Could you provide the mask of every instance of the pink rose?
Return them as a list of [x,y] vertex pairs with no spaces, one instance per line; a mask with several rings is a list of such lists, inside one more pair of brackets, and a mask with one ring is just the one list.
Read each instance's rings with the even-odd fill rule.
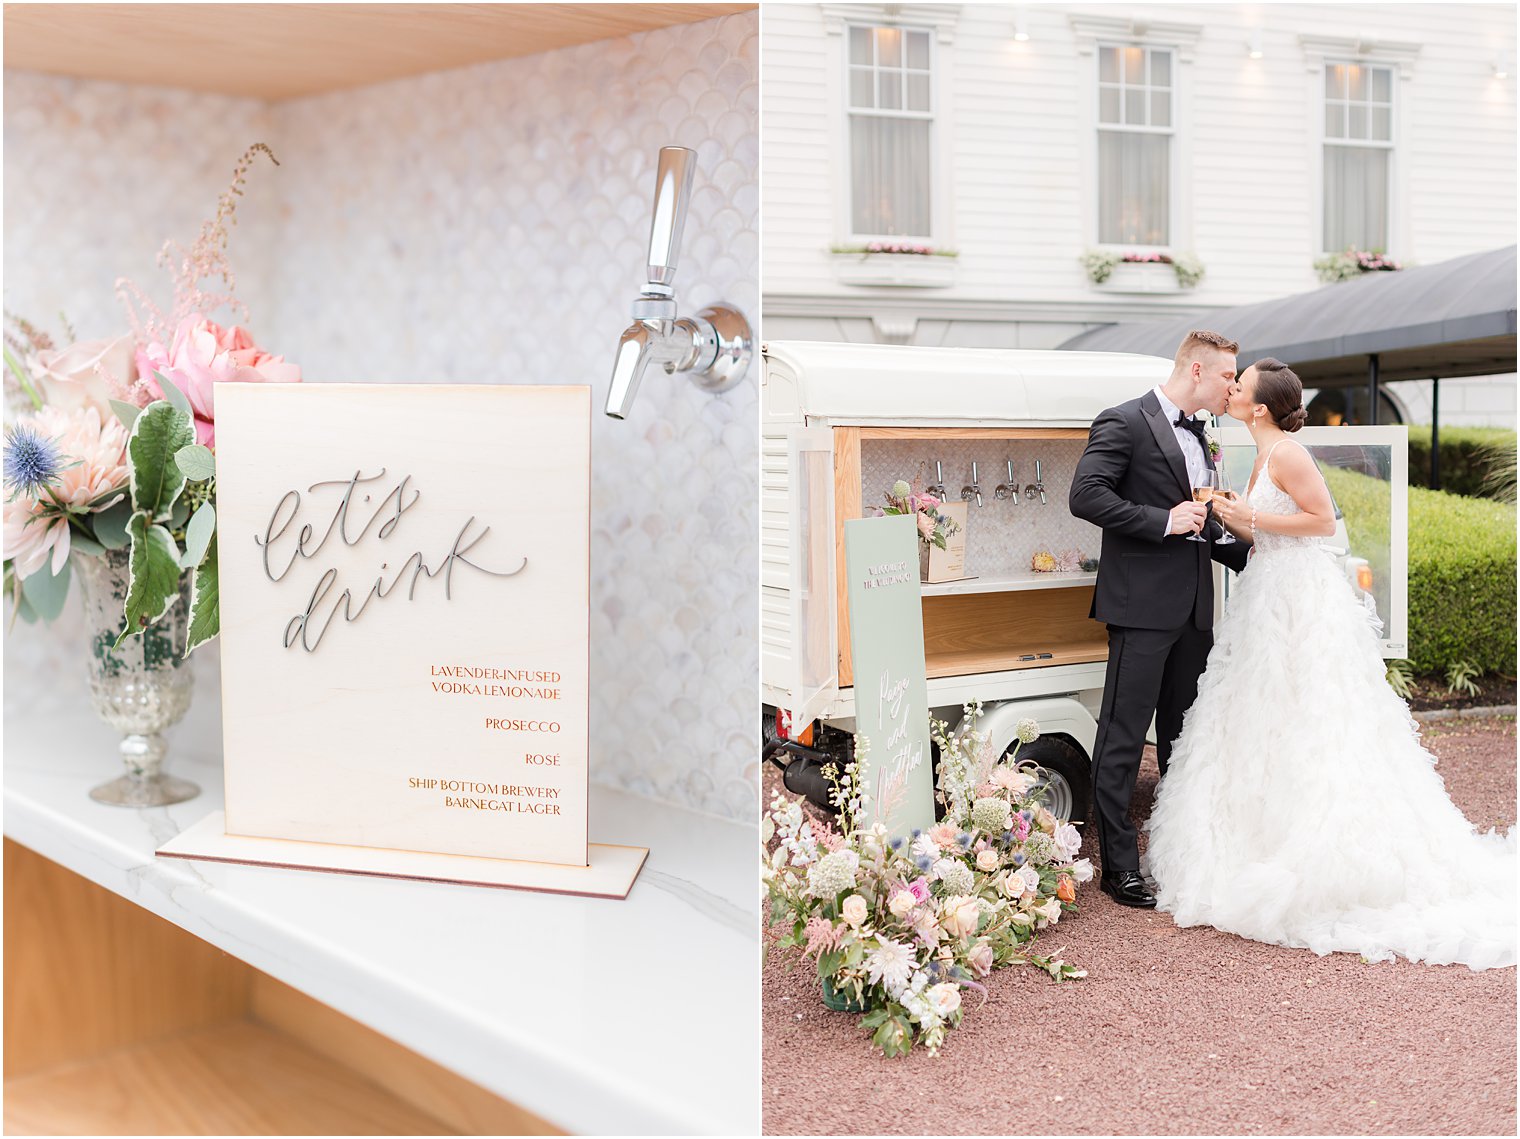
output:
[[60,350],[43,349],[27,359],[27,369],[46,406],[68,411],[87,406],[95,407],[102,417],[110,417],[111,380],[121,385],[129,383],[133,352],[131,333],[109,340],[80,342]]
[[952,937],[964,937],[975,933],[980,920],[980,905],[975,897],[959,895],[946,899],[940,921],[942,926]]
[[920,905],[930,899],[930,889],[928,881],[925,877],[920,877],[908,885],[909,890]]
[[188,316],[181,321],[167,350],[161,342],[152,342],[137,349],[138,374],[151,390],[162,391],[153,373],[161,372],[181,389],[189,400],[195,420],[197,441],[208,446],[214,445],[214,386],[221,382],[289,383],[301,381],[300,368],[256,346],[248,330],[235,326],[227,330],[202,316]]
[[858,894],[852,894],[843,901],[842,908],[842,918],[852,927],[858,928],[866,919],[868,915],[868,905],[864,897]]
[[990,849],[983,849],[976,855],[976,867],[983,872],[991,872],[996,870],[1000,863],[1000,857],[997,851]]
[[976,975],[982,977],[988,976],[992,970],[995,959],[994,950],[988,942],[979,942],[967,955],[968,962]]

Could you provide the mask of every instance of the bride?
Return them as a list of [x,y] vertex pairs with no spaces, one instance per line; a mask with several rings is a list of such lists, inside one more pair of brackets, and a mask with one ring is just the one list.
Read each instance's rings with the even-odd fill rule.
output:
[[1269,357],[1246,369],[1231,392],[1227,413],[1249,427],[1259,455],[1245,498],[1216,501],[1216,518],[1256,547],[1229,600],[1195,702],[1185,717],[1149,821],[1148,864],[1159,905],[1181,926],[1208,925],[1259,941],[1329,953],[1353,952],[1373,961],[1401,957],[1433,964],[1463,963],[1476,970],[1516,963],[1516,834],[1477,833],[1450,799],[1404,702],[1390,689],[1369,617],[1320,540],[1335,531],[1331,496],[1308,451],[1289,437],[1305,421],[1300,380],[1286,365]]

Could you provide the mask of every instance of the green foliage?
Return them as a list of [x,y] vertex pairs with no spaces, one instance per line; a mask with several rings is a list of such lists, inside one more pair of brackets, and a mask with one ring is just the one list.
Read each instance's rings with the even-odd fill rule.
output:
[[1416,673],[1441,672],[1460,662],[1480,670],[1513,674],[1516,662],[1516,513],[1513,506],[1411,487],[1410,494],[1409,622],[1411,663]]
[[51,565],[45,565],[22,582],[21,589],[31,614],[29,621],[38,618],[50,623],[60,615],[68,592],[71,579],[71,563],[66,560],[61,570],[56,576],[51,573]]
[[[1484,497],[1513,502],[1517,432],[1503,428],[1443,427],[1439,431],[1440,451],[1440,484],[1443,491],[1460,495]],[[1431,450],[1431,429],[1429,425],[1409,426],[1409,470],[1411,484],[1428,488]],[[1507,488],[1509,499],[1502,497]]]
[[185,487],[186,475],[173,460],[177,451],[195,443],[192,417],[164,401],[155,401],[136,418],[128,444],[131,498],[134,511],[145,514],[152,524],[168,520],[178,497]]
[[1388,662],[1385,676],[1390,687],[1400,699],[1409,700],[1413,695],[1416,685],[1410,663],[1406,660],[1394,660]]
[[126,623],[116,642],[117,648],[131,635],[142,631],[162,617],[178,595],[179,577],[179,552],[169,532],[164,526],[151,522],[147,513],[140,511],[133,514],[128,527],[131,540],[130,579],[125,604]]
[[211,478],[215,472],[214,456],[209,448],[200,444],[193,444],[179,450],[175,455],[175,463],[188,479],[195,481],[204,481]]
[[1447,689],[1450,693],[1471,696],[1478,694],[1479,688],[1475,681],[1483,675],[1484,670],[1465,660],[1453,662],[1446,670]]

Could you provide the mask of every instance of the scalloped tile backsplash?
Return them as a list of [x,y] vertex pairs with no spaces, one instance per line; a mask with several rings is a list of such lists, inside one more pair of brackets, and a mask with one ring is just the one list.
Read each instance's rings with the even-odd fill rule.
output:
[[[5,307],[43,322],[63,310],[82,338],[113,334],[126,326],[111,285],[123,273],[163,297],[169,284],[152,260],[164,238],[192,239],[248,143],[269,141],[282,165],[254,167],[229,248],[253,329],[265,346],[300,364],[308,381],[591,384],[598,409],[605,395],[614,349],[643,276],[657,148],[683,144],[700,155],[676,283],[683,313],[725,299],[758,321],[758,15],[749,13],[333,94],[276,104],[7,71],[5,78]],[[737,388],[713,398],[680,377],[648,377],[627,421],[596,416],[593,427],[592,778],[717,815],[750,820],[756,815],[756,371]],[[23,628],[7,640],[7,709],[84,694],[76,603],[51,636]],[[503,493],[552,495],[553,487],[503,487]],[[203,678],[197,700],[214,699],[214,676]]]

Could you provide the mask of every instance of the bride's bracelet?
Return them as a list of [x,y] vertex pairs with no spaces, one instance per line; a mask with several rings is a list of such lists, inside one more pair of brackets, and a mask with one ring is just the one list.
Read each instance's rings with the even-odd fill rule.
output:
[[1254,506],[1251,511],[1250,522],[1250,527],[1252,540],[1255,541],[1257,529],[1257,510]]

